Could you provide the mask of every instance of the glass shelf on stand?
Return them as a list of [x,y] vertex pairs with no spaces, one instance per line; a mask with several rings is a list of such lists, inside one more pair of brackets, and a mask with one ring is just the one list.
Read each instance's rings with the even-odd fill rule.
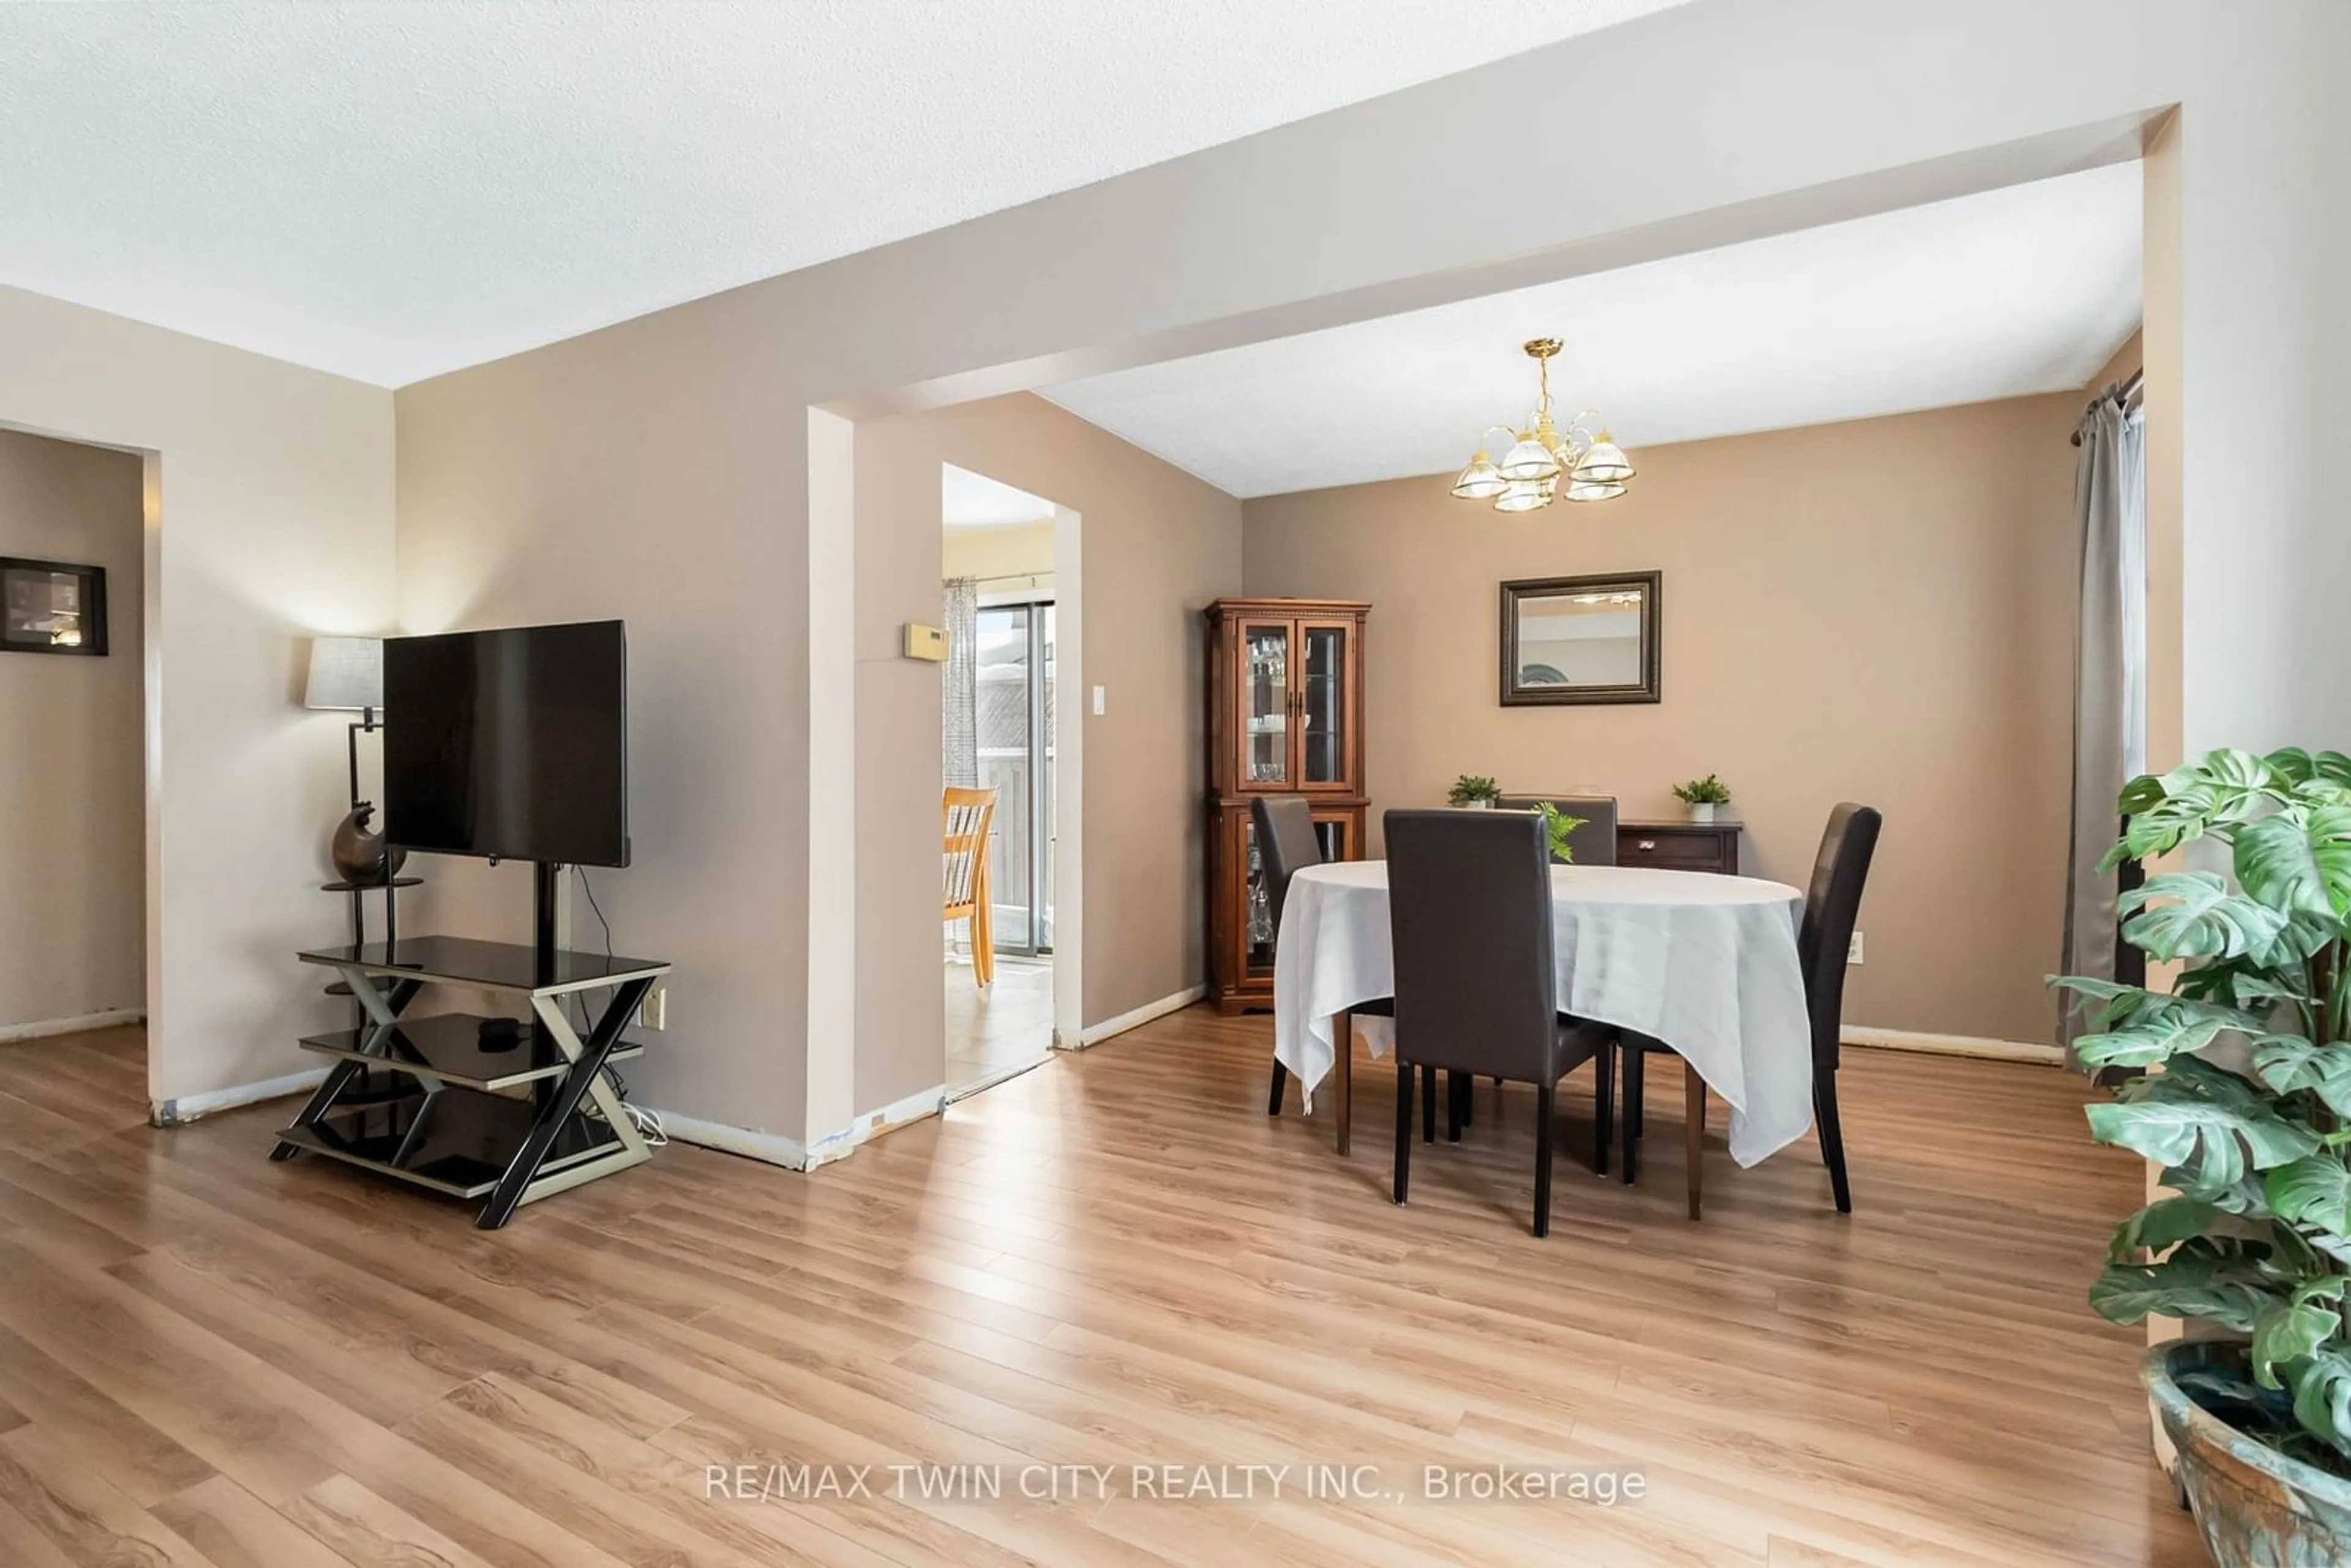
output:
[[[622,1036],[668,962],[557,948],[550,917],[540,922],[543,946],[427,936],[305,950],[299,960],[336,970],[358,1004],[355,1027],[302,1038],[302,1049],[335,1059],[329,1075],[291,1124],[280,1131],[273,1160],[318,1154],[480,1205],[478,1228],[501,1228],[519,1206],[643,1163],[650,1154],[609,1071],[612,1063],[643,1054],[643,1043]],[[425,987],[449,985],[528,998],[529,1019],[491,1018],[462,1012],[402,1016]],[[570,998],[592,989],[611,992],[591,1025],[575,1029]]]
[[[396,875],[390,878],[361,881],[340,879],[319,883],[320,892],[348,894],[351,900],[351,929],[354,945],[367,942],[364,894],[380,891],[385,894],[385,928],[388,934],[397,934],[396,890],[423,885],[422,877]],[[349,985],[340,980],[324,987],[325,994],[341,998],[354,996]]]

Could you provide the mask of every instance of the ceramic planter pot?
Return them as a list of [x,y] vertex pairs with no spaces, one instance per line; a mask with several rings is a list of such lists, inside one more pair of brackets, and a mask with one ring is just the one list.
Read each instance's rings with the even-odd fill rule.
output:
[[2178,1451],[2178,1474],[2216,1568],[2281,1568],[2351,1563],[2351,1482],[2285,1456],[2246,1434],[2197,1401],[2175,1379],[2208,1365],[2241,1379],[2247,1375],[2241,1348],[2224,1343],[2181,1342],[2156,1348],[2147,1354],[2141,1371],[2166,1433]]
[[1699,824],[1711,824],[1716,821],[1718,807],[1716,802],[1687,802],[1687,807],[1690,821]]

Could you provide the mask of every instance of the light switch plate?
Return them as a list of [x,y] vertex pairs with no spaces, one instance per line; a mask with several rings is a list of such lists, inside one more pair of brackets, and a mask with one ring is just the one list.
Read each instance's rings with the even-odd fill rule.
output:
[[1094,716],[1102,716],[1105,711],[1105,698],[1104,686],[1096,684],[1092,688],[1092,710]]
[[1848,964],[1857,966],[1865,963],[1865,943],[1863,932],[1857,930],[1853,933],[1849,943],[1848,955]]

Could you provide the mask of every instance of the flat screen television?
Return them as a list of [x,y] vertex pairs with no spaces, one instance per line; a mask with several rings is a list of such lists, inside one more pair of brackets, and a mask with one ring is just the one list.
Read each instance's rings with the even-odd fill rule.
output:
[[388,639],[384,643],[384,840],[409,851],[596,866],[628,864],[626,648],[623,622],[613,621]]

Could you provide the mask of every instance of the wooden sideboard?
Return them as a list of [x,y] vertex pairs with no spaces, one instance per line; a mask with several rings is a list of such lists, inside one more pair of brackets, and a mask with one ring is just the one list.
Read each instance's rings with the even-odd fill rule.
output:
[[1742,824],[1726,820],[1704,824],[1684,821],[1620,821],[1618,828],[1618,864],[1740,875],[1740,841]]

